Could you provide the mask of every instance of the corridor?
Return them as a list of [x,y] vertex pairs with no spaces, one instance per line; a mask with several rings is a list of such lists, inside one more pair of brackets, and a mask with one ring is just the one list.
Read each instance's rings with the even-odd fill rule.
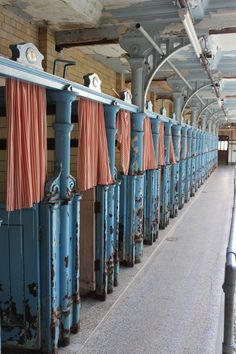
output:
[[106,302],[97,302],[94,298],[82,300],[81,327],[80,334],[71,337],[71,346],[59,350],[60,354],[73,354],[77,353],[90,354],[127,354],[131,353],[166,354],[217,354],[221,352],[222,334],[220,312],[223,294],[222,287],[224,274],[225,252],[229,231],[233,193],[233,166],[219,166],[212,175],[180,213],[179,217],[171,220],[170,225],[165,230],[160,232],[158,242],[151,247],[145,247],[143,262],[133,268],[123,269],[120,275],[120,284]]

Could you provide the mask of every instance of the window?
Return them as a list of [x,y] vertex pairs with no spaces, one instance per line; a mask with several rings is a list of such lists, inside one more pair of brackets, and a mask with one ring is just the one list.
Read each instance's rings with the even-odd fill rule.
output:
[[218,146],[218,150],[221,151],[226,151],[228,150],[229,138],[228,136],[219,136]]

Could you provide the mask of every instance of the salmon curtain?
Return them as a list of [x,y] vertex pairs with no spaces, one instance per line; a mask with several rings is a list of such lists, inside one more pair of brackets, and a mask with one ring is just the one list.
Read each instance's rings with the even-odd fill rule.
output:
[[7,180],[6,203],[6,211],[12,211],[18,209],[33,207],[33,203],[39,203],[44,197],[44,186],[46,178],[47,148],[46,113],[46,88],[12,79],[6,79],[6,104],[8,131],[7,146]]
[[117,146],[120,151],[121,156],[121,160],[122,170],[124,175],[128,175],[130,159],[130,147],[131,133],[131,129],[130,112],[128,112],[124,110],[120,110],[118,113],[117,120],[117,133],[116,138],[117,142]]
[[170,162],[171,164],[175,164],[176,162],[176,160],[174,148],[172,134],[170,137]]
[[78,105],[78,153],[77,168],[78,188],[80,191],[84,191],[96,186],[97,184],[104,185],[111,184],[113,181],[110,170],[109,161],[108,148],[105,125],[103,104],[97,102],[84,99],[80,99]]
[[143,143],[143,170],[156,169],[157,167],[157,162],[156,162],[154,146],[152,132],[151,125],[151,121],[149,117],[144,118],[143,128],[144,132]]
[[165,165],[165,157],[164,148],[165,150],[164,141],[164,122],[161,122],[159,126],[159,132],[158,149],[158,165],[161,166]]

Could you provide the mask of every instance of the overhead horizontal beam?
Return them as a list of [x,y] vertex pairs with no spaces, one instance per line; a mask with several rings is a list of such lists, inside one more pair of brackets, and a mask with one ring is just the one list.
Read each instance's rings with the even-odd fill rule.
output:
[[216,29],[215,30],[213,29],[209,30],[209,35],[213,35],[226,34],[231,34],[236,33],[236,27],[228,27],[230,28]]
[[83,46],[103,44],[111,44],[118,43],[120,36],[128,32],[130,27],[122,26],[123,27],[115,26],[96,28],[91,28],[57,31],[55,35],[56,50],[60,50],[66,48],[77,46]]

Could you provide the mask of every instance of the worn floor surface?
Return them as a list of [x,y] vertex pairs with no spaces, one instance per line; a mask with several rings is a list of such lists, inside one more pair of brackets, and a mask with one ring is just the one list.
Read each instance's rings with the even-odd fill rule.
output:
[[222,301],[222,287],[224,272],[225,253],[229,230],[233,192],[233,167],[227,166],[218,168],[179,214],[178,218],[171,220],[170,224],[166,230],[160,232],[159,241],[152,246],[145,246],[143,262],[130,269],[122,269],[120,275],[120,284],[108,298],[107,302],[99,302],[91,298],[82,301],[81,330],[79,334],[71,337],[71,346],[59,350],[59,354],[144,354],[221,354],[222,335],[221,330],[222,312],[220,308]]

